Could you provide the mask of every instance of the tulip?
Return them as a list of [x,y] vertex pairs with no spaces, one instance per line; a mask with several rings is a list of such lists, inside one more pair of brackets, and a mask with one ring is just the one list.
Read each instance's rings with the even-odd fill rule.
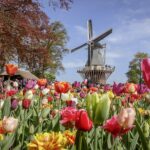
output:
[[61,95],[61,99],[64,101],[71,99],[70,98],[70,97],[69,93],[62,93]]
[[136,84],[132,83],[126,83],[125,86],[125,92],[128,93],[133,93],[137,92],[138,86]]
[[37,90],[39,87],[39,85],[37,84],[34,86],[35,87],[33,88]]
[[124,108],[126,109],[122,109],[118,115],[118,118],[117,118],[120,125],[124,128],[132,128],[133,124],[135,120],[135,116],[136,114],[134,109],[132,108]]
[[12,64],[6,64],[5,67],[6,67],[6,71],[8,75],[13,76],[15,73],[16,75],[17,70],[18,72],[18,67],[16,65]]
[[37,83],[41,88],[41,86],[45,86],[47,84],[47,80],[45,79],[39,79],[37,82]]
[[121,83],[117,84],[114,82],[112,91],[114,91],[112,92],[118,96],[124,92],[124,84]]
[[44,95],[47,95],[48,94],[50,90],[48,88],[44,88],[42,91],[43,96]]
[[12,90],[7,91],[6,95],[7,93],[7,96],[11,96],[15,95],[18,91],[14,89],[10,89]]
[[146,58],[142,60],[141,63],[141,68],[144,80],[147,86],[150,88],[150,58]]
[[84,110],[80,110],[76,112],[76,118],[75,125],[78,130],[85,131],[90,131],[92,128],[93,127],[93,123],[92,122],[88,116],[87,112]]
[[7,117],[5,116],[2,121],[2,126],[6,132],[14,132],[18,125],[18,119],[12,118],[14,117]]
[[61,112],[61,118],[60,123],[66,127],[73,127],[73,126],[75,123],[76,118],[76,114],[77,110],[75,108],[71,107],[66,107],[62,109]]
[[32,90],[29,90],[25,92],[25,99],[32,99],[33,98],[33,94]]
[[18,82],[13,82],[13,87],[18,87]]
[[70,87],[69,83],[67,82],[55,82],[54,87],[55,85],[55,91],[58,93],[67,93],[69,91]]
[[94,123],[96,125],[101,123],[108,118],[110,108],[110,104],[111,102],[109,98],[108,94],[103,94],[100,98],[97,93],[92,93],[94,94],[88,94],[86,100],[86,107],[88,114],[90,118]]
[[16,109],[18,106],[18,100],[16,99],[11,99],[11,107],[12,109]]
[[48,100],[47,97],[44,97],[42,100],[42,104],[44,105],[48,104]]
[[32,89],[35,85],[35,81],[33,80],[28,80],[25,86],[27,90],[28,89]]
[[133,122],[134,124],[135,118],[135,110],[132,108],[125,108],[127,109],[122,109],[119,114],[114,116],[110,119],[106,121],[106,122],[103,126],[104,130],[108,131],[109,132],[115,137],[120,136],[126,133],[134,127]]
[[28,109],[30,107],[31,101],[32,100],[27,99],[23,99],[22,104],[22,105],[24,109]]

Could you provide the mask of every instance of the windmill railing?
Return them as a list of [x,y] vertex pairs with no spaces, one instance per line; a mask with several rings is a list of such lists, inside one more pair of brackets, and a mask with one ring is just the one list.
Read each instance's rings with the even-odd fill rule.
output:
[[101,71],[108,72],[112,72],[116,69],[115,68],[114,66],[106,65],[104,66],[86,66],[82,68],[78,68],[78,72],[83,72],[96,71]]

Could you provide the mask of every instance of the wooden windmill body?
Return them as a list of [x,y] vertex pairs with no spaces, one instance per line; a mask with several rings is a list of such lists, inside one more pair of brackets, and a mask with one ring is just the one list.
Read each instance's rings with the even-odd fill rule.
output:
[[73,52],[80,49],[81,48],[85,46],[88,46],[88,57],[86,65],[82,68],[76,71],[84,78],[82,79],[87,79],[94,83],[98,83],[105,84],[108,78],[112,73],[115,69],[116,68],[105,64],[106,54],[106,44],[100,44],[99,42],[107,36],[112,33],[112,29],[111,29],[100,35],[95,38],[93,38],[92,22],[93,21],[89,20],[87,25],[88,27],[88,41],[75,48],[70,51]]

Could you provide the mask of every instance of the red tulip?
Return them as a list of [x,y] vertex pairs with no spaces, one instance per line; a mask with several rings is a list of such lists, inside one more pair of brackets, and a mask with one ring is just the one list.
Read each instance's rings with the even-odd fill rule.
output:
[[133,83],[126,83],[125,85],[125,89],[124,89],[126,93],[135,93],[137,91],[138,87],[139,86]]
[[38,85],[41,86],[45,86],[47,84],[47,80],[45,79],[39,79],[37,82]]
[[61,110],[61,119],[60,123],[65,126],[68,127],[72,127],[75,123],[76,118],[76,114],[77,110],[75,108],[71,107],[65,107],[65,108]]
[[110,119],[106,121],[105,125],[103,127],[105,131],[106,129],[106,131],[111,133],[114,137],[120,136],[126,133],[134,127],[133,125],[135,118],[135,110],[132,108],[125,108],[127,109],[122,109],[120,113],[119,114],[114,116]]
[[78,130],[86,131],[90,131],[92,129],[93,125],[92,121],[90,120],[86,111],[84,110],[80,110],[76,112],[76,120],[75,125]]
[[15,95],[18,91],[14,89],[7,91],[6,95],[7,93],[7,96],[11,96]]
[[144,80],[147,86],[150,88],[150,58],[146,58],[142,60],[141,63],[141,68]]
[[5,65],[7,74],[10,74],[8,75],[13,76],[15,73],[16,75],[17,70],[18,72],[18,67],[16,65],[12,64],[7,64]]
[[54,87],[55,85],[55,91],[58,93],[66,93],[70,90],[70,86],[68,82],[55,82]]
[[22,105],[24,109],[28,109],[30,107],[31,101],[32,100],[26,99],[25,98],[22,102]]
[[122,128],[120,124],[118,123],[117,116],[113,116],[111,119],[107,120],[104,126],[103,125],[104,131],[105,129],[108,133],[109,132],[115,137],[122,135],[129,131],[131,129],[126,129]]

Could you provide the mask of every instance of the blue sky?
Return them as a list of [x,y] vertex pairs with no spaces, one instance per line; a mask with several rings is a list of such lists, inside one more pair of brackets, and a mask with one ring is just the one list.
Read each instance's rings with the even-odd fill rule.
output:
[[[125,82],[127,78],[125,74],[128,70],[129,63],[133,58],[134,54],[138,52],[145,52],[149,53],[150,51],[150,0],[75,0],[71,6],[71,10],[67,11],[59,9],[54,10],[50,8],[45,4],[44,9],[52,21],[61,21],[64,25],[67,31],[69,38],[68,42],[67,47],[71,49],[81,44],[87,40],[87,32],[86,34],[87,20],[92,18],[94,34],[96,36],[110,28],[113,28],[113,33],[104,40],[103,39],[102,43],[107,43],[106,56],[106,61],[108,65],[116,66],[115,71],[108,79],[108,83],[113,83],[113,81],[120,82]],[[76,80],[80,81],[82,80],[80,76],[76,71],[79,68],[84,66],[86,62],[87,54],[87,49],[83,48],[75,52],[68,54],[64,56],[63,63],[65,68],[65,72],[60,73],[57,77],[58,80],[68,81],[72,82]]]

